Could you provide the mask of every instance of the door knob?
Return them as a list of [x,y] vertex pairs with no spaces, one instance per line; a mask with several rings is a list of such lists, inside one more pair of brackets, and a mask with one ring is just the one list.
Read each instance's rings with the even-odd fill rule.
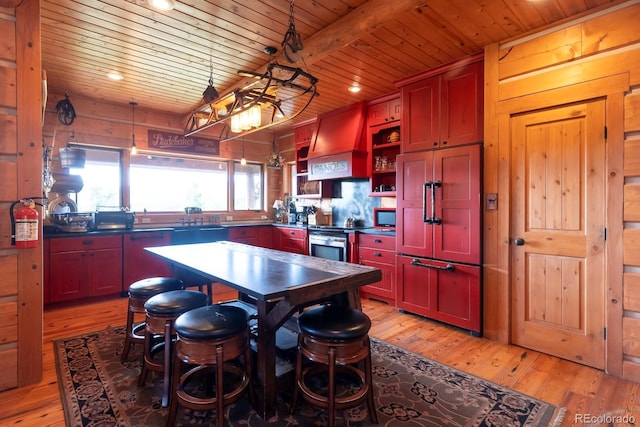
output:
[[517,246],[522,246],[526,243],[525,242],[523,238],[518,238],[514,239],[514,244]]

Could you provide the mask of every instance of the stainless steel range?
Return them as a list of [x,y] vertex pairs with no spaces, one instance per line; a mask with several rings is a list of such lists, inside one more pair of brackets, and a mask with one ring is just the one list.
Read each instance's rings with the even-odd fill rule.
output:
[[344,228],[329,226],[311,226],[308,228],[309,238],[309,255],[327,259],[349,262],[348,249],[348,236]]

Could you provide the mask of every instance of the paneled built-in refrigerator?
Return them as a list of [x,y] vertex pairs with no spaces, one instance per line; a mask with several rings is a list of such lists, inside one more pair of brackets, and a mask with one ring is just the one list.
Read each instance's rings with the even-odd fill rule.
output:
[[481,200],[482,162],[482,144],[464,146],[402,154],[397,157],[397,301],[400,309],[463,328],[478,336],[482,334]]

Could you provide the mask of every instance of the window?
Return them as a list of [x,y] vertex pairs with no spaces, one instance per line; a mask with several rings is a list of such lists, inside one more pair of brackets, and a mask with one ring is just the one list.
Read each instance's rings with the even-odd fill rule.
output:
[[130,178],[131,210],[136,211],[164,212],[183,211],[185,207],[197,207],[207,211],[228,211],[228,169],[227,162],[140,155],[131,157]]
[[263,179],[263,168],[261,164],[249,164],[243,165],[239,162],[234,162],[234,210],[262,210],[264,206],[263,190],[264,186]]
[[82,190],[76,194],[76,201],[79,212],[93,212],[99,210],[109,210],[118,209],[122,206],[121,183],[121,155],[119,151],[106,149],[98,149],[82,147],[86,149],[86,160],[84,168],[70,168],[69,173],[75,175],[81,175],[84,184]]

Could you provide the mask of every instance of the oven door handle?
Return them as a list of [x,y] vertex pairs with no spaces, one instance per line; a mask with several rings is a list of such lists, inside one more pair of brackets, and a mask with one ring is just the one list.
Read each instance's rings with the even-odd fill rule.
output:
[[420,261],[416,258],[411,259],[411,265],[413,265],[432,269],[448,271],[451,272],[455,270],[455,266],[453,264],[449,263],[444,266],[440,266],[431,264],[424,263]]

